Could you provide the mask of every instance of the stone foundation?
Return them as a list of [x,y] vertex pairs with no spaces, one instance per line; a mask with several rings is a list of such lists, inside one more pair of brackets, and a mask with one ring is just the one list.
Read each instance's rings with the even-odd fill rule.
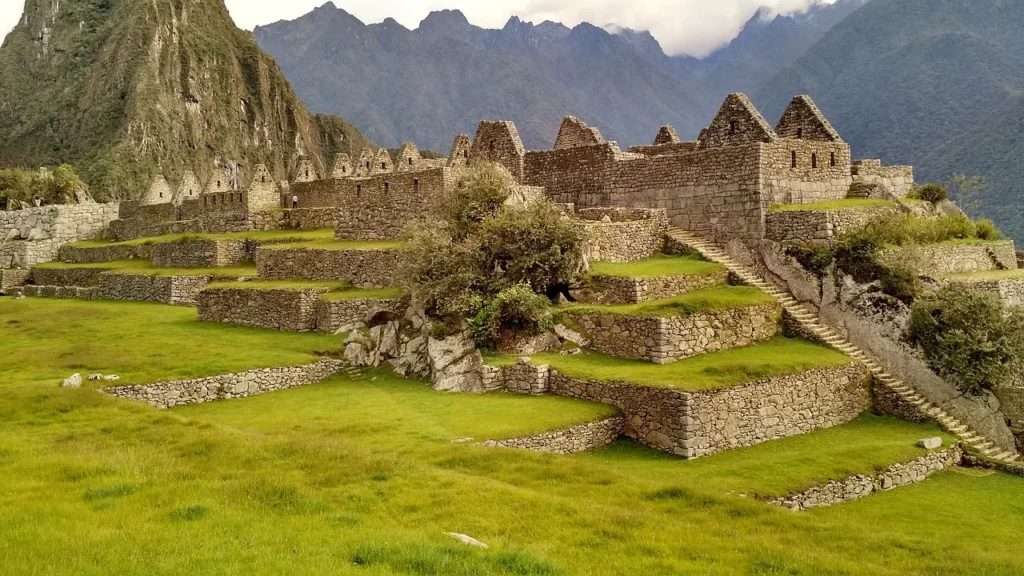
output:
[[932,475],[943,470],[960,465],[964,454],[963,449],[958,445],[945,450],[929,454],[906,464],[897,464],[874,476],[854,475],[842,480],[830,482],[823,486],[815,487],[795,495],[768,500],[772,504],[794,510],[806,510],[819,507],[826,507],[865,497],[877,492],[886,491],[920,482]]
[[110,300],[154,302],[182,306],[195,306],[198,295],[211,281],[211,276],[155,276],[108,273],[99,276],[98,298]]
[[245,240],[184,240],[177,242],[162,243],[152,246],[151,257],[154,266],[160,268],[196,268],[233,266],[244,262],[250,259]]
[[287,331],[314,331],[317,327],[316,305],[320,295],[327,292],[326,288],[291,290],[270,290],[235,288],[210,288],[201,291],[197,299],[199,320],[204,321],[217,322]]
[[592,304],[634,304],[671,297],[681,294],[724,284],[729,280],[729,272],[724,269],[719,272],[701,275],[671,276],[652,278],[635,278],[608,276],[592,276],[590,288],[572,294],[581,302]]
[[766,237],[774,241],[808,243],[831,243],[846,231],[862,227],[874,218],[887,213],[898,213],[896,206],[871,206],[873,207],[827,210],[769,211],[766,217]]
[[266,280],[303,279],[315,281],[347,281],[358,288],[385,288],[397,284],[401,258],[401,250],[336,250],[314,249],[277,249],[259,248],[256,254],[256,263],[259,277]]
[[381,311],[387,311],[398,317],[404,316],[407,307],[402,299],[352,299],[350,300],[319,300],[316,304],[316,329],[321,332],[334,333],[344,327],[348,327],[368,324],[372,316]]
[[664,364],[705,353],[746,346],[770,339],[778,334],[782,312],[778,303],[773,302],[754,306],[698,313],[677,317],[651,317],[608,314],[582,314],[569,312],[568,316],[578,323],[591,341],[590,348],[603,353],[623,358],[643,360]]
[[124,246],[110,246],[78,247],[66,245],[60,248],[58,258],[61,262],[75,264],[102,263],[123,260],[141,259],[146,260],[151,259],[152,245]]
[[880,259],[884,262],[899,264],[910,264],[922,275],[938,277],[1002,269],[1013,270],[1017,269],[1017,261],[1014,241],[1006,241],[964,244],[915,245],[889,249],[882,252]]
[[94,287],[99,284],[100,275],[111,270],[110,268],[48,268],[34,267],[31,272],[31,277],[33,284],[41,286],[61,286]]
[[30,297],[95,300],[98,299],[98,288],[94,287],[58,286],[43,286],[29,285],[19,289],[15,289],[25,296]]
[[[592,208],[579,210],[576,215],[581,219],[577,224],[583,229],[584,243],[584,251],[589,261],[629,262],[647,259],[661,251],[664,235],[667,229],[667,215],[665,210],[650,210],[615,208]],[[608,222],[601,221],[607,217]]]
[[245,372],[184,381],[173,381],[149,385],[127,386],[106,389],[105,393],[124,399],[142,402],[159,409],[166,409],[189,404],[210,402],[215,400],[240,398],[322,382],[340,371],[345,366],[343,361],[325,359],[310,365],[252,370]]
[[485,446],[518,449],[531,451],[561,454],[569,454],[597,449],[608,445],[621,435],[625,421],[620,415],[607,419],[575,426],[571,428],[549,432],[527,437],[498,441],[488,441],[481,444]]

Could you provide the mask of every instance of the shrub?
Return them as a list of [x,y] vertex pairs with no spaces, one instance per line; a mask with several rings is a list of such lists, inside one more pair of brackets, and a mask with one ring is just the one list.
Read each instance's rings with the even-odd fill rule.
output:
[[921,347],[930,366],[936,373],[966,393],[976,394],[1003,382],[1010,374],[1010,366],[1020,359],[1024,350],[1024,312],[1018,309],[1006,309],[997,295],[960,284],[953,284],[938,292],[935,296],[918,302],[913,306],[909,334],[911,341]]
[[553,328],[553,319],[550,302],[546,297],[536,294],[528,284],[519,284],[499,293],[473,320],[470,325],[473,337],[479,347],[492,348],[509,332],[536,334]]
[[804,246],[794,246],[787,248],[786,253],[797,260],[801,265],[805,269],[815,273],[820,277],[824,275],[835,260],[835,254],[833,250],[830,246],[823,244],[809,244]]
[[920,187],[914,190],[914,196],[919,199],[930,202],[934,204],[947,200],[949,196],[948,190],[940,184],[932,183]]
[[998,229],[993,221],[988,219],[980,219],[975,222],[976,231],[975,236],[981,240],[990,241],[1002,240],[1002,234]]
[[465,237],[473,228],[498,212],[510,195],[510,177],[499,165],[488,163],[480,163],[470,169],[450,194],[444,197],[439,207],[440,217],[450,224],[453,236],[457,239]]

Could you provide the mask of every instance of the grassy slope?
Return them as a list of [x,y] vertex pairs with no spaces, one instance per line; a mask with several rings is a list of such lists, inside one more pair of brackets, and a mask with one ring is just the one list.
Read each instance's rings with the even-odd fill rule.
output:
[[878,199],[868,199],[848,198],[837,200],[806,204],[779,204],[771,206],[770,211],[775,212],[800,211],[825,211],[851,209],[861,209],[865,208],[886,206],[896,208],[896,203]]
[[610,305],[592,305],[574,304],[563,307],[563,311],[585,314],[609,314],[664,317],[671,316],[683,316],[702,311],[710,311],[744,307],[762,304],[774,301],[771,296],[754,287],[740,286],[722,286],[687,293],[670,298],[645,302],[638,304]]
[[[531,357],[534,364],[546,364],[571,377],[587,380],[622,381],[646,386],[675,388],[686,391],[712,390],[817,368],[843,366],[850,363],[851,359],[837,350],[803,340],[778,337],[767,342],[747,347],[706,354],[665,365],[656,365],[649,362],[628,360],[591,352],[573,356],[563,356],[559,354],[539,354]],[[487,358],[488,363],[494,365],[512,365],[517,359],[512,356]]]
[[155,268],[150,261],[142,260],[125,260],[102,263],[75,264],[54,262],[40,265],[36,268],[49,269],[97,269],[108,270],[114,273],[122,274],[158,276],[189,276],[210,275],[224,277],[254,277],[257,273],[255,265],[247,264],[225,267],[195,268]]
[[243,240],[247,239],[272,242],[304,242],[311,241],[332,240],[334,236],[334,229],[321,229],[319,230],[289,230],[251,231],[236,233],[183,233],[143,238],[121,242],[112,242],[99,240],[91,241],[83,241],[70,244],[70,246],[79,247],[140,246],[176,242],[187,240]]
[[590,273],[595,276],[605,276],[639,278],[651,278],[671,276],[687,276],[712,274],[724,270],[721,265],[690,256],[676,256],[658,255],[651,258],[635,262],[624,263],[596,262],[591,265]]
[[[191,374],[232,362],[259,362],[288,348],[303,356],[328,337],[199,325],[185,311],[167,306],[31,300],[0,302],[3,335],[15,334],[0,361],[0,561],[6,573],[103,574],[257,573],[324,574],[885,574],[1012,574],[1024,569],[1015,541],[1024,522],[1024,480],[1007,476],[946,472],[920,485],[830,509],[795,514],[757,503],[750,495],[787,493],[826,478],[870,470],[922,454],[913,441],[937,433],[933,427],[868,417],[848,426],[685,463],[626,443],[592,454],[562,457],[453,444],[452,439],[497,437],[596,413],[591,405],[544,398],[436,394],[423,385],[380,373],[247,399],[160,412],[81,390],[58,389],[53,380],[92,358],[142,380],[164,373]],[[492,545],[487,552],[462,546],[441,532],[465,532]],[[177,352],[188,342],[190,355]]]

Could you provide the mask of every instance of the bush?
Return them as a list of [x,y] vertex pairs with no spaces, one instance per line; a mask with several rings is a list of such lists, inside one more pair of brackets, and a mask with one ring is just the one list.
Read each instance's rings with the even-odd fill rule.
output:
[[835,260],[835,254],[833,250],[830,246],[823,244],[809,244],[804,246],[794,246],[787,248],[786,254],[797,260],[801,265],[805,269],[815,273],[820,277],[824,275]]
[[975,222],[976,231],[975,236],[980,239],[987,241],[994,241],[1001,240],[1003,237],[1002,233],[1000,232],[993,221],[988,219],[980,219]]
[[930,366],[936,373],[966,393],[975,394],[1004,382],[1010,374],[1010,367],[1020,359],[1024,350],[1024,311],[1004,307],[998,296],[962,284],[953,284],[938,292],[934,297],[917,302],[913,307],[909,334],[911,341],[921,347]]
[[528,284],[519,284],[499,293],[487,307],[480,311],[470,324],[473,337],[479,347],[493,348],[509,333],[524,333],[535,334],[551,329],[553,325],[553,317],[550,307],[550,302],[546,297],[536,294]]
[[440,216],[450,224],[453,236],[457,239],[464,238],[473,228],[498,212],[510,195],[510,177],[498,164],[482,163],[471,168],[448,196],[444,197],[440,209]]
[[930,183],[913,190],[913,196],[921,200],[927,201],[934,204],[947,200],[949,196],[948,190],[940,184],[934,183]]

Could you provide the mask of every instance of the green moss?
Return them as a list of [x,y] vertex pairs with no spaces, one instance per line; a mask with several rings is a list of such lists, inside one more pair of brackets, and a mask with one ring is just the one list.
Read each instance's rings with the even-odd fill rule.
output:
[[299,291],[315,289],[325,289],[331,292],[346,290],[352,286],[348,283],[343,281],[335,282],[326,282],[295,280],[257,280],[244,282],[224,282],[212,283],[207,286],[206,290],[219,289],[256,290],[280,290]]
[[659,254],[651,258],[636,262],[622,263],[596,262],[591,265],[591,276],[604,276],[638,278],[651,278],[677,276],[695,276],[708,275],[720,272],[725,269],[721,265],[691,256],[672,256]]
[[402,248],[403,243],[396,241],[348,241],[326,240],[317,240],[319,241],[268,245],[263,248],[274,250],[320,250],[343,251],[375,251],[396,250]]
[[386,288],[384,289],[351,289],[325,294],[320,297],[321,300],[336,301],[363,299],[396,299],[402,297],[402,290],[399,288]]
[[658,317],[685,316],[700,312],[738,308],[774,302],[774,298],[755,287],[743,286],[723,286],[688,293],[669,298],[636,304],[616,305],[593,305],[571,304],[560,309],[565,312],[583,314],[607,314]]
[[844,199],[806,204],[779,204],[773,205],[770,209],[771,212],[810,211],[827,211],[870,208],[875,207],[890,207],[895,208],[897,204],[885,200],[865,198],[846,198]]
[[[530,357],[534,365],[546,364],[571,377],[585,380],[620,381],[646,386],[672,388],[692,392],[725,388],[746,383],[815,369],[849,365],[853,360],[837,350],[800,339],[778,337],[767,342],[746,347],[701,355],[670,364],[658,365],[647,362],[623,359],[592,352],[577,355],[541,354]],[[486,359],[487,364],[498,366],[509,366],[517,361],[513,356],[493,356]]]

